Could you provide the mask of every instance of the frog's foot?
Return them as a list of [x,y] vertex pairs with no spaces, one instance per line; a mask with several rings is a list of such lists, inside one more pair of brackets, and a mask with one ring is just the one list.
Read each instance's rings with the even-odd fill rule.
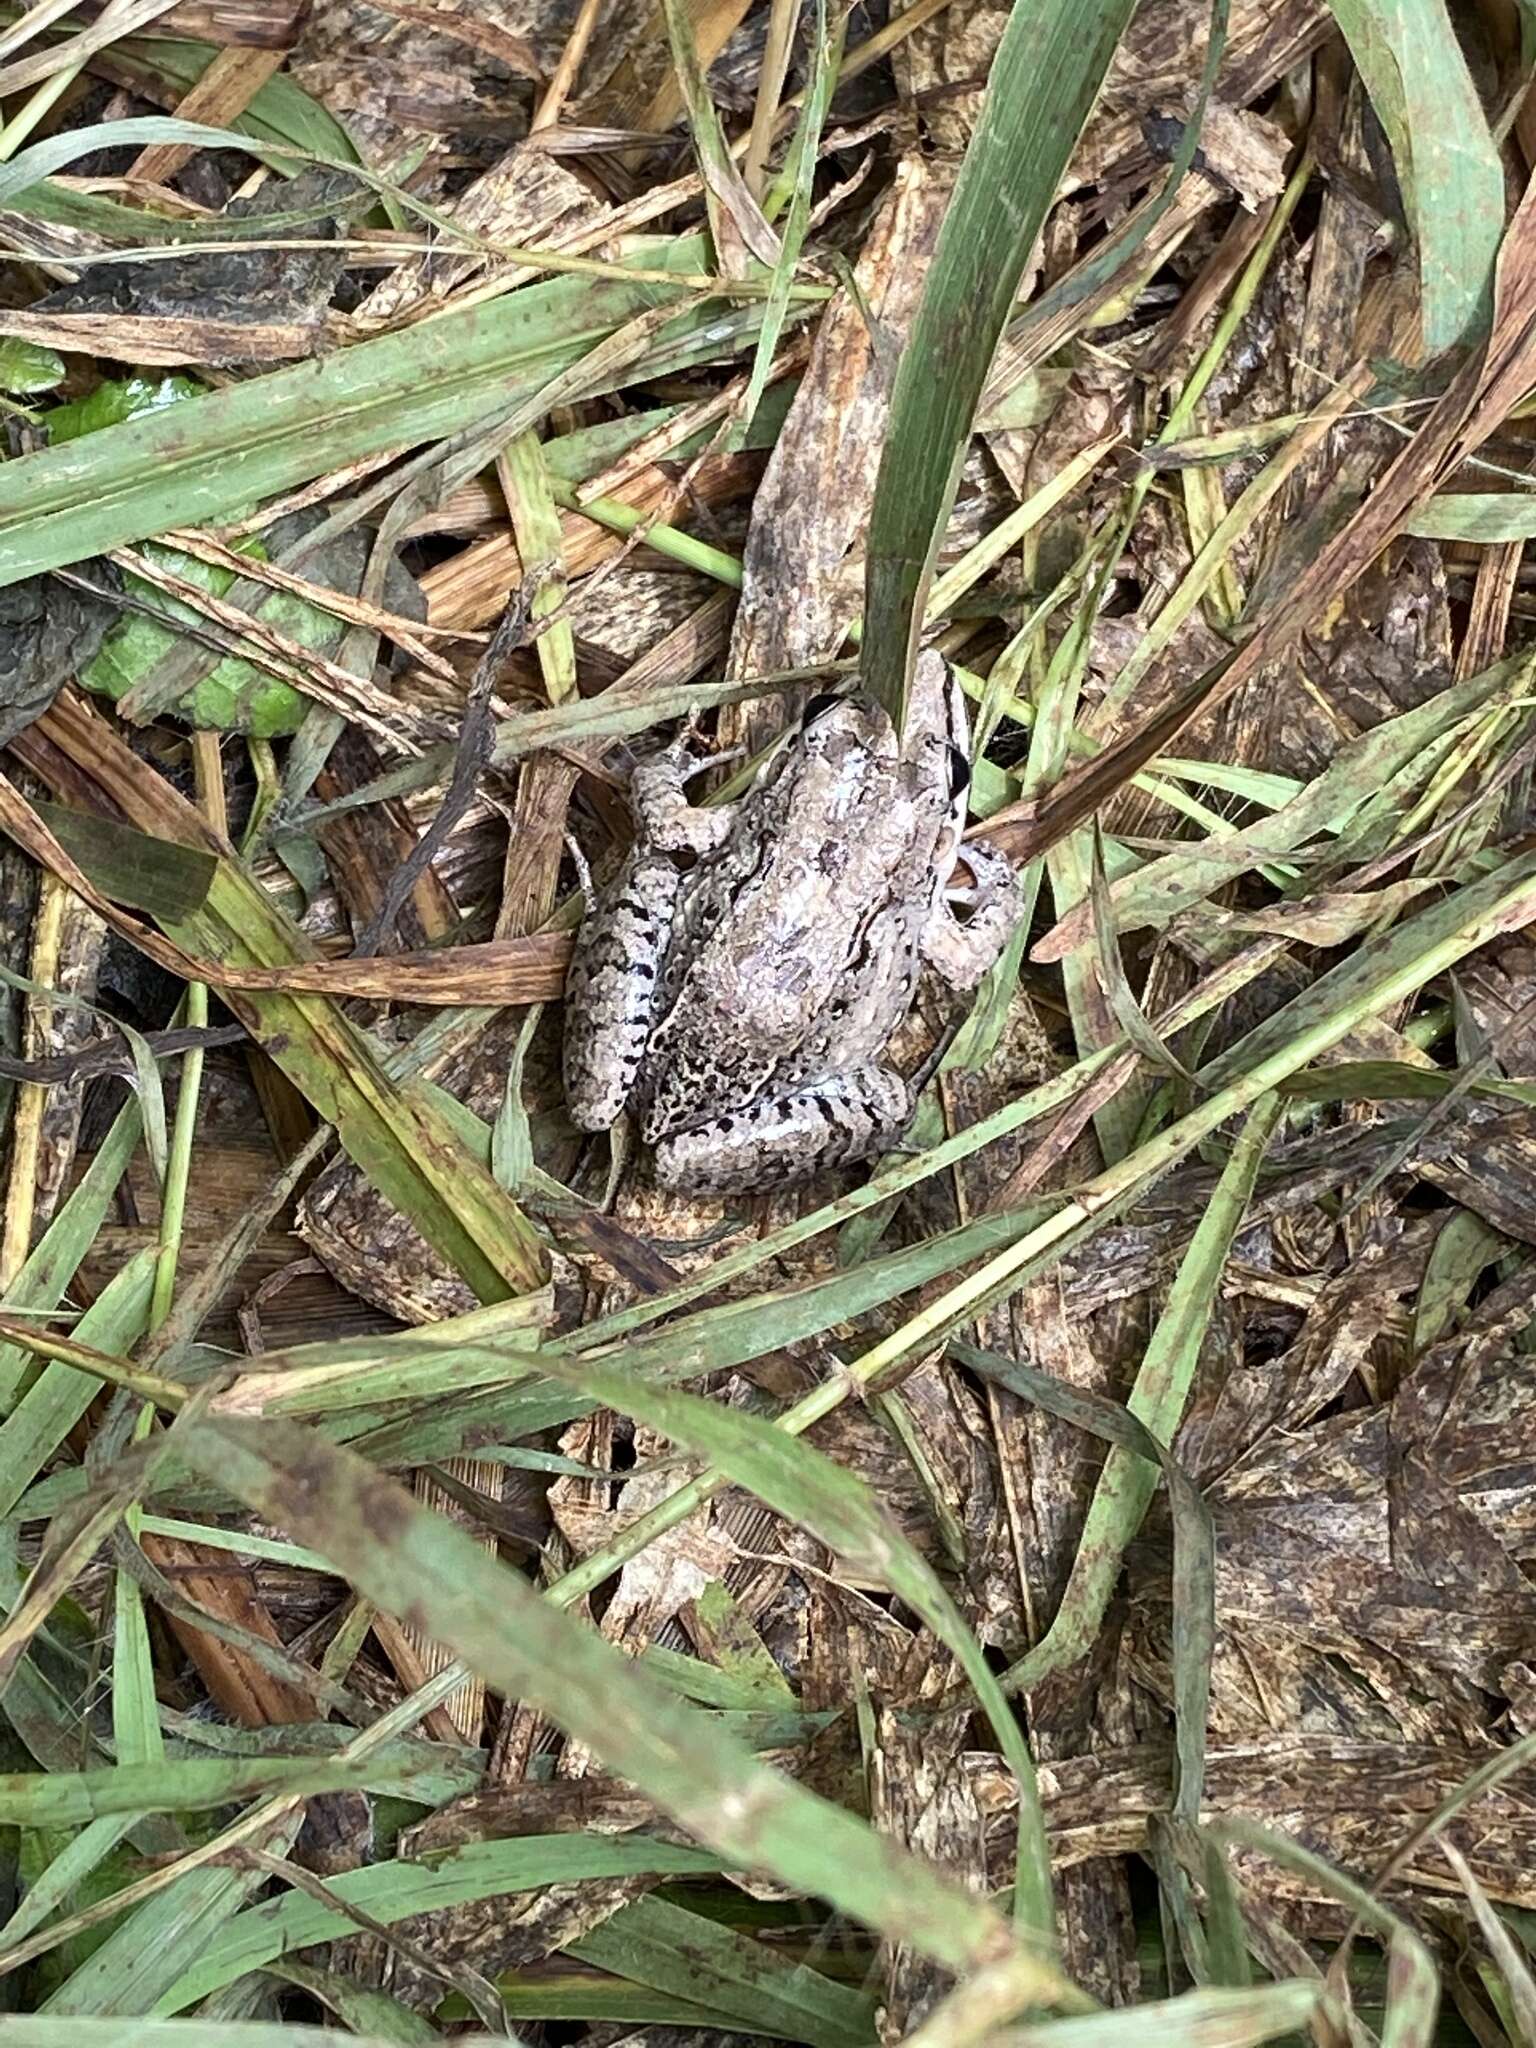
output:
[[582,922],[567,975],[562,1062],[568,1113],[578,1128],[593,1132],[611,1127],[629,1102],[654,1021],[661,965],[669,942],[681,878],[670,857],[639,847],[632,850],[611,888]]
[[1024,909],[1014,868],[1006,856],[984,841],[968,842],[963,855],[975,878],[975,888],[967,893],[973,907],[967,922],[960,923],[948,901],[940,901],[922,934],[921,949],[925,960],[954,988],[963,992],[974,988],[993,965],[1019,923]]
[[630,799],[641,837],[661,851],[707,853],[723,844],[733,828],[737,808],[733,803],[707,807],[690,805],[685,790],[686,781],[729,756],[697,756],[693,751],[686,734],[662,752],[635,765],[630,778]]
[[655,1149],[656,1177],[661,1186],[687,1193],[738,1193],[791,1186],[834,1166],[852,1163],[893,1147],[906,1128],[914,1106],[908,1082],[891,1068],[867,1063],[753,1103],[662,1139]]

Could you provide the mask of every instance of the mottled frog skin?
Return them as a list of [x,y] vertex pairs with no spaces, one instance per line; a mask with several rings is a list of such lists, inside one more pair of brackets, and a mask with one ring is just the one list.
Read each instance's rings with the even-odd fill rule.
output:
[[663,1185],[687,1192],[741,1192],[793,1184],[833,1165],[863,1159],[897,1144],[915,1108],[910,1083],[881,1057],[910,1010],[923,964],[961,990],[976,985],[1015,928],[1022,908],[1009,862],[994,849],[973,841],[964,851],[976,882],[972,916],[961,924],[947,895],[964,825],[970,754],[963,696],[942,657],[928,651],[917,662],[906,743],[900,745],[885,711],[866,696],[816,700],[750,792],[733,806],[691,807],[683,784],[703,763],[677,745],[637,768],[630,784],[637,831],[629,858],[585,918],[567,979],[564,1069],[569,1112],[580,1128],[600,1131],[633,1110]]

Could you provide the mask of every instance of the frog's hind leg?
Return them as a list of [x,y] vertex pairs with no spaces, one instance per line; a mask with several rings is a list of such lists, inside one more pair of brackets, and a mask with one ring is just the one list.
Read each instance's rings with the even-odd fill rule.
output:
[[923,930],[921,941],[922,956],[952,987],[963,992],[974,988],[995,962],[1017,927],[1023,911],[1015,870],[1007,857],[983,840],[967,843],[963,854],[975,877],[972,914],[962,924],[942,895]]
[[567,975],[563,1067],[568,1113],[579,1129],[596,1132],[612,1126],[628,1104],[652,1030],[662,962],[668,948],[682,877],[670,857],[638,847],[631,852],[610,889],[588,912],[579,931]]
[[656,1177],[662,1186],[686,1193],[735,1193],[794,1185],[834,1166],[852,1163],[893,1147],[910,1123],[914,1102],[908,1082],[891,1068],[872,1062],[807,1083],[663,1138],[655,1149]]
[[636,764],[630,775],[629,795],[641,838],[653,847],[675,852],[709,853],[724,844],[733,827],[738,806],[731,804],[704,807],[689,803],[685,784],[695,775],[733,755],[695,756],[685,736],[655,755]]

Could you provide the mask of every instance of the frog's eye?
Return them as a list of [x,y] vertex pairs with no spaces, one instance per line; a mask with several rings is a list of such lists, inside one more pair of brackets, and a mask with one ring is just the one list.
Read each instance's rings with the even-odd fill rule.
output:
[[824,715],[842,704],[844,700],[840,695],[833,693],[821,693],[809,698],[802,717],[802,725],[808,728]]
[[960,747],[950,744],[948,748],[950,771],[950,794],[953,799],[958,799],[968,791],[972,777],[970,759]]

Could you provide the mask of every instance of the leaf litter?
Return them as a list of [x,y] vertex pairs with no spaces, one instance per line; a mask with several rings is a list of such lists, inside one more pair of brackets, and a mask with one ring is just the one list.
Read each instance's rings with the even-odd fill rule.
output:
[[[0,1459],[5,2033],[16,2042],[430,2040],[501,2025],[561,2048],[699,2041],[1525,2041],[1531,2018],[1536,1720],[1536,1148],[1529,395],[1536,386],[1529,43],[1522,10],[1421,0],[951,0],[908,7],[179,3],[171,8],[11,9],[1,28],[0,864]],[[728,796],[806,702],[856,670],[893,707],[924,637],[954,662],[981,737],[971,814],[1012,855],[1032,915],[973,1006],[899,1153],[795,1194],[683,1201],[573,1131],[559,1083],[560,1001],[586,857],[605,873],[628,843],[627,771],[683,719],[719,751]],[[940,1027],[925,995],[897,1050],[916,1066]]]

